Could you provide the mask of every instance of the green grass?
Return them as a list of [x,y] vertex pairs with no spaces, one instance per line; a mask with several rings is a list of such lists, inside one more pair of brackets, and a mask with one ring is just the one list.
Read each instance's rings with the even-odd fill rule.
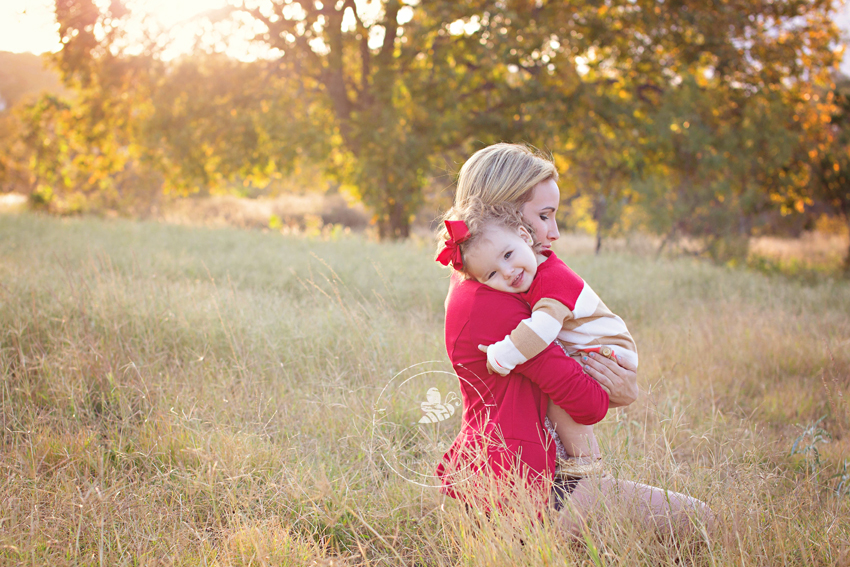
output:
[[[569,543],[555,526],[508,514],[478,524],[435,490],[403,480],[388,465],[401,462],[425,470],[457,430],[457,415],[433,432],[433,447],[416,442],[419,391],[401,391],[418,380],[444,381],[450,369],[442,342],[443,302],[447,280],[428,243],[377,244],[354,235],[331,241],[225,229],[213,230],[124,221],[61,219],[24,214],[0,216],[0,502],[0,563],[11,565],[398,565],[673,565],[832,565],[850,562],[850,496],[835,475],[850,457],[850,284],[831,279],[798,281],[686,260],[658,260],[628,255],[570,256],[568,241],[558,251],[628,323],[640,348],[642,396],[633,406],[611,413],[596,429],[614,475],[680,491],[708,501],[721,521],[711,545],[657,539],[612,512],[601,512],[588,523],[583,544]],[[388,399],[387,416],[398,428],[375,427],[377,400]]]

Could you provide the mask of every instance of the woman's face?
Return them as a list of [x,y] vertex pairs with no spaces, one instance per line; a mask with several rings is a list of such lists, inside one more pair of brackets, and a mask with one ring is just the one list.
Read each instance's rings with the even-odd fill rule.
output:
[[555,218],[555,214],[558,208],[560,200],[560,194],[557,184],[552,178],[536,185],[532,190],[532,199],[524,204],[520,209],[524,220],[534,229],[535,240],[540,243],[543,249],[550,249],[553,242],[559,238],[559,233]]

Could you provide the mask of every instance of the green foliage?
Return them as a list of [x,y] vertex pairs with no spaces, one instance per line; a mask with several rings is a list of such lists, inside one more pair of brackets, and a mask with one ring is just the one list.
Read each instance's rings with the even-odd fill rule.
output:
[[[298,82],[299,92],[321,94],[314,99],[331,119],[331,173],[375,212],[379,233],[384,238],[407,237],[411,220],[422,203],[422,191],[435,159],[468,154],[470,140],[498,140],[522,135],[534,108],[555,91],[545,86],[549,58],[532,57],[532,52],[550,51],[551,38],[545,29],[535,29],[548,15],[548,8],[530,9],[523,3],[504,5],[441,1],[415,7],[392,0],[371,5],[348,2],[332,6],[303,1],[291,3],[273,2],[259,9],[242,10],[269,30],[262,39],[284,53],[278,61],[284,75]],[[506,33],[506,25],[524,29],[525,39]]]
[[22,108],[20,112],[24,126],[21,136],[30,150],[30,171],[34,190],[51,210],[63,213],[110,209],[133,214],[145,214],[160,193],[161,179],[151,168],[140,139],[140,128],[150,111],[151,78],[158,71],[151,54],[128,55],[118,48],[123,36],[121,19],[127,15],[120,2],[113,2],[102,11],[89,0],[57,0],[56,12],[63,49],[52,57],[65,86],[74,95],[68,96],[48,94]]
[[804,458],[805,465],[807,471],[812,474],[817,474],[822,466],[821,457],[818,445],[828,443],[832,436],[820,426],[826,417],[825,415],[814,422],[805,427],[800,427],[802,431],[792,444],[790,455],[801,454]]
[[23,128],[20,118],[13,109],[0,112],[0,192],[15,191],[26,194],[31,190],[31,178],[29,168],[29,157],[32,151],[22,139],[21,133]]
[[[575,10],[573,20],[587,27],[573,30],[572,45],[585,47],[574,52],[586,69],[581,77],[587,102],[575,109],[558,109],[561,117],[578,114],[576,131],[569,131],[553,149],[564,158],[577,182],[567,198],[583,193],[592,195],[591,213],[599,237],[635,221],[623,213],[635,206],[646,230],[665,236],[664,243],[686,236],[704,239],[705,252],[721,262],[746,258],[745,238],[776,221],[777,202],[804,189],[812,135],[803,125],[817,122],[817,109],[806,109],[811,122],[798,116],[811,98],[807,84],[825,84],[834,56],[829,47],[838,34],[830,20],[831,6],[825,2],[809,3],[792,0],[785,2],[690,2],[660,5],[654,2],[608,2]],[[562,129],[566,120],[554,121]]]
[[309,105],[301,104],[288,82],[274,75],[268,64],[242,63],[223,56],[199,56],[183,58],[171,64],[168,70],[159,77],[151,100],[152,114],[144,125],[142,140],[158,167],[165,175],[165,190],[183,193],[222,191],[237,180],[245,185],[264,186],[273,178],[289,172],[302,154],[310,149],[310,144],[321,144],[322,140],[316,135],[311,141],[309,133],[326,131],[311,120]]
[[836,495],[840,497],[850,495],[850,460],[845,459],[839,466],[837,472],[829,480],[837,479],[837,482],[835,490]]
[[551,152],[561,170],[566,220],[597,232],[597,250],[605,237],[640,227],[663,236],[665,244],[686,237],[701,240],[704,253],[722,262],[743,260],[747,236],[772,229],[813,203],[814,160],[832,147],[824,118],[833,112],[832,98],[818,98],[829,85],[837,31],[831,20],[833,4],[824,0],[682,1],[619,0],[602,2],[446,1],[410,4],[397,1],[321,3],[308,0],[237,3],[208,14],[210,29],[225,41],[235,26],[257,29],[254,41],[269,47],[267,58],[245,63],[200,50],[174,61],[163,61],[158,37],[133,46],[124,32],[132,16],[119,1],[55,0],[62,50],[52,58],[71,96],[48,97],[23,111],[23,128],[10,129],[9,140],[23,140],[32,166],[20,175],[9,164],[0,172],[6,180],[18,175],[45,196],[50,185],[54,210],[107,208],[138,213],[152,207],[163,190],[181,193],[231,191],[238,186],[249,192],[277,183],[296,169],[320,165],[322,175],[370,207],[381,238],[408,237],[412,217],[423,207],[425,188],[481,146],[498,141],[525,141]]
[[[845,79],[826,95],[827,102],[833,100],[834,104],[829,107],[832,111],[827,129],[813,168],[813,181],[811,185],[812,197],[810,203],[815,210],[825,209],[827,213],[840,217],[850,228],[850,80]],[[848,248],[844,262],[845,276],[850,278],[850,248]]]
[[41,93],[59,94],[62,90],[58,74],[44,66],[44,58],[28,53],[16,53],[0,52],[0,192],[14,191],[28,195],[33,189],[30,161],[32,152],[38,150],[29,145],[23,138],[24,126],[21,116],[23,106]]

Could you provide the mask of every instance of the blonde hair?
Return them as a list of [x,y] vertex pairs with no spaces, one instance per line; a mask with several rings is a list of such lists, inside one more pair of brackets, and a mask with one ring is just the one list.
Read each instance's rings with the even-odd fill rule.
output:
[[[506,203],[485,204],[481,199],[472,198],[464,208],[453,207],[451,217],[444,220],[460,220],[465,223],[470,234],[469,238],[458,245],[464,268],[457,270],[467,276],[471,275],[467,272],[465,254],[476,245],[488,228],[501,227],[510,230],[526,229],[533,236],[533,229],[525,223],[520,212],[514,205]],[[444,223],[439,233],[439,243],[437,251],[437,256],[441,252],[448,237],[448,232]]]
[[535,186],[550,179],[558,181],[558,173],[550,157],[529,146],[516,144],[499,143],[484,148],[474,153],[464,164],[459,172],[454,207],[463,208],[473,199],[479,199],[485,204],[509,203],[518,209],[532,198],[532,191]]

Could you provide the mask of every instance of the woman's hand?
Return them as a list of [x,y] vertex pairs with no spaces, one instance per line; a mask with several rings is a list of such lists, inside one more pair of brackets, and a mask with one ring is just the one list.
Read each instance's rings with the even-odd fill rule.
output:
[[621,361],[612,360],[595,353],[589,353],[582,357],[583,368],[587,374],[596,380],[609,395],[609,407],[622,407],[630,404],[637,399],[638,393],[636,367],[625,360]]

